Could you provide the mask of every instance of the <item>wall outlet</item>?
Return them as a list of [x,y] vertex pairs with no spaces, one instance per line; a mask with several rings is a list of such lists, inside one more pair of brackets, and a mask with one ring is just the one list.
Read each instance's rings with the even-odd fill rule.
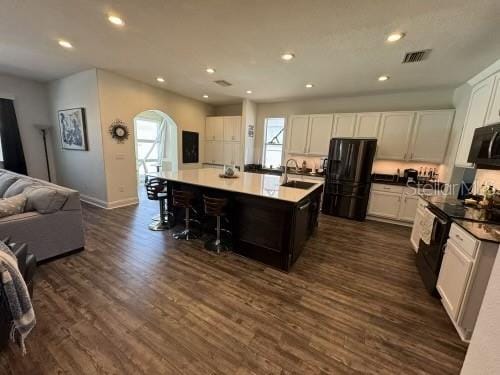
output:
[[118,189],[119,192],[124,192],[125,190],[124,186],[119,186]]

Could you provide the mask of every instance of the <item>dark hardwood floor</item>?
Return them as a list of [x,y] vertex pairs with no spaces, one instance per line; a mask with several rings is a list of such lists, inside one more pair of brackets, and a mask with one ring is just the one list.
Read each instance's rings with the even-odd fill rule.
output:
[[136,206],[107,211],[88,206],[84,207],[86,251],[40,266],[36,279],[34,302],[38,324],[27,342],[28,354],[24,358],[14,345],[0,354],[0,374],[141,374],[346,374],[369,373],[398,374],[459,374],[466,348],[460,340],[439,301],[427,295],[414,264],[414,253],[409,245],[409,228],[367,221],[363,223],[321,216],[319,228],[290,273],[285,273],[232,254],[217,256],[204,250],[201,242],[179,242],[172,239],[170,232],[150,232],[146,226],[157,211],[157,204],[145,201]]

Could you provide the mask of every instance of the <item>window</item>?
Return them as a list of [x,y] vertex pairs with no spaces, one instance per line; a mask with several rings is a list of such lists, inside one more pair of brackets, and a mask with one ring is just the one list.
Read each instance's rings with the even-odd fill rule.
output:
[[136,133],[137,157],[139,164],[139,174],[143,175],[149,172],[155,172],[159,161],[158,135],[160,126],[158,122],[142,118],[142,119],[135,119]]
[[268,168],[272,167],[275,168],[281,166],[282,160],[283,143],[284,135],[285,118],[277,118],[266,118],[265,123],[265,134],[263,156],[263,166]]

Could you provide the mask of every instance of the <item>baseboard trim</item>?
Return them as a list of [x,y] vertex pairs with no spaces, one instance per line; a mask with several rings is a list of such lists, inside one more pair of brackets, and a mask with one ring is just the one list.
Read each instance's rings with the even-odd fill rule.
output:
[[139,199],[136,197],[132,198],[129,198],[115,201],[107,203],[106,209],[112,209],[134,205],[139,203]]
[[96,198],[81,194],[80,195],[80,200],[84,202],[100,208],[107,208],[107,202]]
[[139,203],[139,199],[137,197],[124,199],[111,202],[107,202],[96,198],[80,194],[80,199],[84,202],[100,208],[107,209],[113,209],[127,206],[134,205]]
[[393,224],[401,226],[412,227],[413,225],[413,223],[395,220],[382,218],[378,217],[371,216],[367,216],[366,219],[369,220],[382,222],[386,223]]

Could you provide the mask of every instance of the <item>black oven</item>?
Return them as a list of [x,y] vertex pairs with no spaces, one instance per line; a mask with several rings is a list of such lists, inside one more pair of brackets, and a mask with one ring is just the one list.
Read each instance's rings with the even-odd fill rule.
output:
[[486,169],[500,169],[500,123],[477,128],[474,133],[473,139],[468,157],[468,161]]
[[417,267],[423,282],[427,290],[433,295],[437,297],[439,296],[436,289],[437,281],[448,236],[451,224],[451,219],[440,210],[429,204],[427,208],[429,210],[435,215],[435,219],[433,225],[430,244],[426,244],[420,239],[418,251],[416,259]]

